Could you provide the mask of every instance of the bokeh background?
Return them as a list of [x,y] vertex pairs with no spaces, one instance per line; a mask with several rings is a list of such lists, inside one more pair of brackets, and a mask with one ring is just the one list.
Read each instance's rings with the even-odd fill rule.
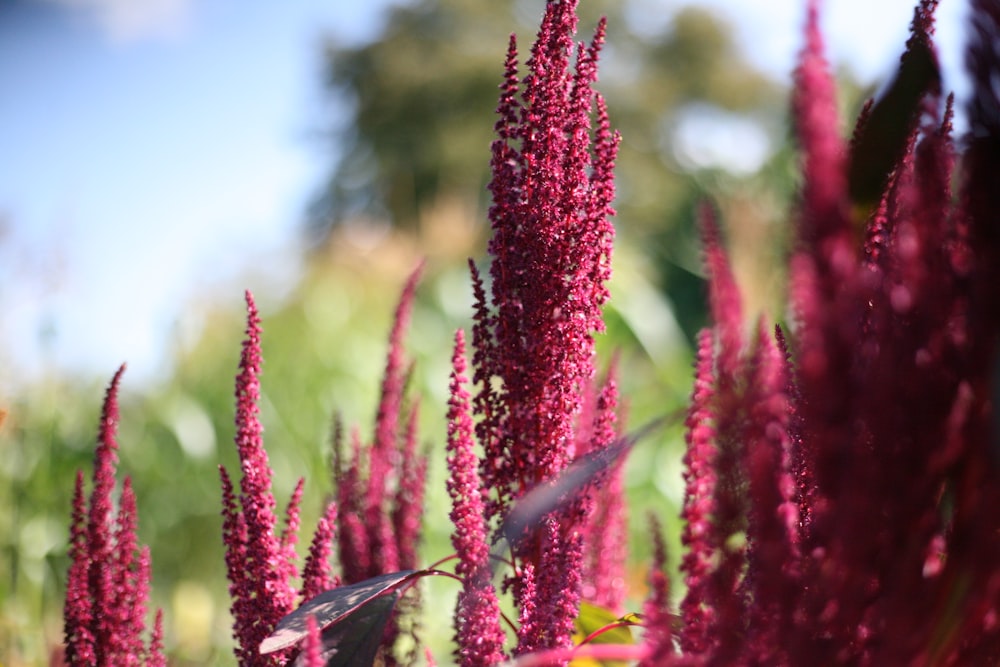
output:
[[[129,363],[122,387],[121,472],[132,476],[138,497],[141,540],[153,547],[153,606],[164,607],[170,656],[176,665],[233,665],[220,528],[217,464],[234,467],[232,386],[243,328],[243,289],[253,290],[264,317],[263,423],[280,505],[301,475],[307,478],[302,525],[309,532],[330,489],[327,444],[333,414],[370,434],[391,314],[405,276],[422,260],[428,261],[407,343],[417,367],[411,392],[422,397],[422,436],[433,453],[423,554],[429,563],[449,552],[442,446],[451,332],[469,324],[471,297],[465,260],[485,258],[489,141],[508,34],[517,31],[525,55],[541,15],[542,0],[302,0],[252,4],[233,0],[0,0],[0,412],[0,665],[43,665],[59,641],[70,499],[76,469],[89,470],[104,387],[121,362]],[[797,173],[788,131],[787,96],[806,3],[796,0],[582,0],[580,39],[588,39],[599,15],[610,17],[599,85],[623,138],[618,175],[617,243],[607,332],[599,341],[602,366],[619,353],[623,391],[633,426],[678,409],[689,393],[690,340],[705,319],[693,209],[707,196],[718,206],[750,308],[782,319],[782,261]],[[847,118],[892,75],[913,8],[907,0],[830,0],[822,16]],[[675,563],[682,435],[675,424],[638,445],[628,465],[628,487],[633,503],[634,605],[641,600],[647,553],[644,514],[652,511],[668,525]],[[947,85],[961,96],[962,2],[940,7],[938,36]],[[448,662],[449,581],[425,585],[426,626],[440,664]]]

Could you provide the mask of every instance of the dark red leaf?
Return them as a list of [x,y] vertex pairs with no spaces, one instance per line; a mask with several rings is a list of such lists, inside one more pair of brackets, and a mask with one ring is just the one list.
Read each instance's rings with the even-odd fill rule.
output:
[[[350,614],[350,618],[327,627],[321,634],[322,647],[321,654],[325,667],[367,667],[374,664],[378,650],[383,638],[385,629],[400,594],[397,589],[392,592],[378,596],[363,604]],[[305,654],[301,652],[292,667],[303,667],[307,664]]]
[[380,575],[355,584],[339,587],[317,595],[283,618],[270,636],[261,643],[259,653],[267,654],[289,647],[303,640],[307,634],[307,620],[310,615],[314,616],[323,636],[325,649],[337,649],[336,645],[330,645],[327,640],[328,630],[335,626],[343,626],[342,631],[334,639],[348,637],[352,642],[359,636],[362,643],[378,623],[383,627],[391,614],[400,588],[414,579],[426,575],[427,571],[406,570]]
[[655,420],[638,430],[620,438],[603,448],[579,457],[554,479],[547,483],[540,484],[519,499],[504,519],[499,532],[508,543],[513,545],[524,536],[526,532],[538,527],[545,516],[567,506],[605,471],[628,452],[636,442],[658,428],[674,420],[674,414]]

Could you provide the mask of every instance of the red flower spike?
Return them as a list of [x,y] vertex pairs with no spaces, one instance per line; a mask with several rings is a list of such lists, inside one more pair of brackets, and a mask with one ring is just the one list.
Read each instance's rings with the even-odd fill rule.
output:
[[[332,465],[336,489],[337,519],[336,541],[344,584],[350,585],[389,573],[416,567],[417,551],[420,541],[427,459],[417,452],[418,409],[415,404],[408,412],[403,409],[404,390],[409,369],[403,350],[403,338],[409,323],[416,289],[422,270],[422,265],[411,274],[404,288],[395,312],[373,441],[366,446],[356,428],[352,431],[350,457],[344,456],[338,426],[334,432]],[[382,649],[387,660],[392,661],[392,648],[401,632],[397,620],[401,612],[413,612],[418,605],[417,590],[407,594],[391,619],[382,639]]]
[[115,654],[116,629],[110,607],[114,599],[113,570],[110,564],[114,556],[114,545],[112,531],[113,498],[118,445],[115,439],[119,418],[117,395],[119,383],[125,369],[123,364],[115,374],[107,391],[102,413],[94,462],[93,489],[91,494],[88,521],[88,547],[90,563],[88,569],[88,590],[92,601],[97,605],[93,610],[92,630],[94,637],[95,660],[97,665],[109,664]]
[[322,657],[322,652],[323,646],[319,627],[314,616],[310,615],[307,619],[307,634],[303,644],[303,653],[299,660],[301,667],[324,667],[325,663]]
[[[237,642],[234,652],[241,667],[260,667],[283,664],[274,656],[261,656],[257,649],[282,617],[291,611],[296,599],[296,592],[289,582],[295,568],[288,558],[288,551],[275,531],[277,520],[274,512],[275,502],[271,488],[271,470],[262,439],[262,427],[259,420],[261,350],[260,345],[260,321],[252,295],[247,291],[247,326],[236,383],[236,442],[242,470],[238,505],[228,475],[221,469],[223,489],[223,531],[234,621],[234,636]],[[297,508],[288,515],[289,520],[297,523]]]
[[302,588],[300,592],[301,600],[305,601],[323,592],[339,585],[339,579],[333,576],[329,559],[332,552],[332,544],[335,537],[338,513],[336,503],[331,501],[327,506],[323,515],[319,519],[302,573]]
[[[299,573],[296,563],[297,557],[295,546],[298,540],[298,536],[301,523],[300,518],[300,509],[301,501],[304,490],[305,478],[299,478],[285,511],[285,520],[280,539],[280,546],[281,558],[276,564],[281,572],[281,576],[284,581],[288,582],[298,577]],[[294,591],[289,588],[288,592],[294,595]],[[290,603],[294,605],[294,600]]]
[[503,647],[505,636],[500,624],[499,606],[491,578],[490,557],[484,513],[481,484],[478,473],[478,460],[474,453],[473,426],[467,385],[464,334],[459,329],[455,336],[448,415],[448,491],[452,501],[451,519],[455,528],[452,534],[452,542],[459,559],[455,572],[463,579],[463,588],[458,597],[455,615],[455,624],[458,664],[464,667],[474,667],[499,664],[504,661]]
[[372,569],[372,554],[369,545],[369,531],[364,519],[362,501],[364,497],[364,489],[360,468],[362,460],[362,446],[359,432],[355,428],[351,433],[351,453],[350,462],[337,479],[337,502],[339,509],[339,524],[337,533],[338,549],[345,583],[355,583],[369,578],[368,574]]
[[840,137],[834,83],[825,56],[818,15],[818,0],[810,0],[807,11],[806,44],[801,53],[798,67],[795,74],[792,108],[796,132],[803,156],[802,170],[804,179],[801,205],[803,222],[800,239],[809,246],[819,247],[824,240],[838,235],[847,230],[848,220],[845,208],[847,188],[845,173],[845,147]]
[[649,517],[651,539],[653,544],[653,562],[650,569],[649,582],[650,591],[643,605],[643,611],[645,631],[643,642],[648,648],[648,657],[639,664],[643,667],[651,667],[666,663],[669,658],[675,655],[674,646],[674,633],[673,629],[674,617],[670,610],[669,580],[666,573],[667,567],[666,548],[663,537],[661,523],[653,516]]
[[[1000,557],[1000,521],[993,510],[1000,499],[1000,486],[994,478],[996,443],[985,405],[997,394],[995,273],[998,234],[974,230],[993,213],[981,202],[996,198],[994,171],[1000,113],[983,116],[983,109],[1000,109],[996,88],[1000,8],[984,1],[973,6],[977,33],[970,60],[979,90],[972,98],[979,144],[964,161],[971,166],[956,211],[950,189],[954,159],[950,136],[950,101],[938,121],[939,94],[934,66],[921,68],[921,58],[934,53],[930,42],[934,0],[919,5],[899,77],[914,76],[915,89],[901,92],[924,97],[901,111],[919,116],[913,127],[891,137],[901,154],[858,187],[880,186],[863,236],[852,228],[853,203],[843,187],[846,167],[837,137],[831,85],[821,58],[815,8],[811,9],[794,110],[804,157],[805,182],[800,203],[799,244],[792,258],[791,293],[796,316],[794,345],[777,329],[775,346],[760,326],[754,348],[745,356],[735,325],[728,336],[716,284],[711,287],[717,337],[701,336],[688,437],[683,571],[689,584],[680,639],[685,659],[717,664],[988,664],[1000,659],[1000,578],[994,573]],[[862,117],[852,149],[860,166],[865,147],[892,110],[884,98]],[[725,260],[710,236],[705,256]],[[711,364],[713,344],[718,346],[715,377]],[[729,541],[742,530],[746,546]]]
[[711,518],[714,512],[714,491],[716,480],[713,464],[716,454],[714,441],[715,437],[712,409],[715,387],[713,356],[714,339],[711,331],[706,329],[699,334],[695,365],[695,376],[686,423],[687,431],[685,437],[687,448],[684,458],[685,497],[682,513],[685,523],[681,539],[687,550],[682,559],[680,568],[685,578],[687,592],[681,603],[681,611],[684,622],[679,638],[683,651],[698,654],[708,650],[708,631],[715,619],[707,588],[712,565],[714,547],[710,539],[712,529]]
[[419,402],[410,409],[399,463],[398,484],[393,502],[392,525],[399,552],[399,562],[402,569],[417,569],[417,549],[420,542],[428,460],[426,455],[421,455],[418,451]]
[[114,507],[117,449],[116,434],[119,417],[117,394],[121,377],[125,369],[124,364],[114,376],[107,391],[102,411],[94,462],[93,485],[88,508],[85,498],[83,472],[77,473],[73,496],[69,551],[70,563],[64,612],[65,659],[68,664],[101,667],[136,665],[146,656],[146,665],[163,659],[157,647],[159,630],[154,630],[150,650],[146,650],[143,640],[150,577],[150,560],[148,547],[140,549],[136,535],[137,515],[135,496],[129,478],[124,482],[117,512]]
[[704,203],[700,210],[699,220],[702,234],[704,261],[708,277],[709,303],[713,322],[718,333],[719,341],[719,356],[717,360],[718,383],[726,392],[735,381],[743,342],[741,297],[720,238],[720,234],[713,210],[710,204]]
[[109,609],[111,621],[117,629],[109,653],[117,656],[123,665],[139,665],[138,661],[144,650],[142,635],[145,629],[146,600],[148,596],[149,568],[149,548],[140,553],[136,536],[137,522],[136,501],[130,478],[126,477],[120,499],[120,506],[115,524],[114,539],[115,546],[111,566],[113,592]]
[[[490,221],[494,232],[489,244],[491,288],[489,303],[473,266],[476,311],[473,332],[476,396],[472,405],[481,420],[476,430],[485,455],[479,467],[483,485],[491,492],[485,510],[488,519],[502,525],[513,501],[555,477],[587,446],[575,441],[585,393],[594,376],[594,333],[604,329],[600,311],[608,296],[607,288],[614,230],[608,219],[614,191],[612,175],[618,140],[610,130],[604,105],[592,89],[606,26],[601,21],[590,44],[574,44],[577,1],[547,2],[540,30],[526,65],[527,73],[518,85],[516,40],[511,39],[498,108],[497,139],[493,144]],[[529,587],[515,585],[515,602],[527,616],[517,651],[564,646],[569,643],[580,592],[584,547],[580,540],[588,505],[583,499],[560,511],[559,530],[544,530],[518,545],[518,560],[534,565],[533,600],[521,596]]]
[[797,541],[798,509],[794,502],[795,486],[789,469],[790,459],[788,379],[784,355],[775,344],[761,321],[758,327],[755,350],[748,364],[746,407],[748,411],[745,432],[746,448],[743,453],[750,504],[747,531],[747,570],[743,584],[753,602],[748,611],[751,630],[748,641],[761,664],[783,664],[789,661],[782,648],[783,638],[792,634],[797,595],[802,586],[796,565],[799,555],[795,549]]
[[[568,462],[567,448],[572,439],[573,418],[580,405],[580,388],[593,374],[593,332],[600,327],[599,308],[607,296],[603,283],[609,258],[611,229],[607,222],[611,154],[606,128],[602,130],[603,151],[590,155],[590,116],[602,27],[590,48],[581,47],[574,74],[569,71],[575,25],[575,2],[549,3],[522,85],[522,103],[517,103],[511,84],[517,67],[515,41],[508,55],[507,77],[499,108],[498,139],[494,144],[491,220],[494,232],[490,245],[494,316],[478,315],[473,337],[477,347],[477,379],[483,392],[475,405],[495,436],[484,442],[488,464],[483,471],[484,481],[498,492],[490,516],[522,492],[558,473]],[[494,399],[489,396],[492,376],[503,380],[503,395]],[[535,443],[530,454],[511,449],[518,442]],[[596,174],[602,188],[590,188],[590,174]],[[524,468],[527,457],[535,461],[530,470]]]
[[[582,599],[597,605],[620,613],[624,611],[628,531],[628,512],[622,481],[624,461],[623,457],[615,462],[602,481],[591,493],[593,500],[583,531],[585,538],[585,551]],[[617,365],[613,364],[597,398],[594,408],[592,428],[586,449],[576,455],[598,451],[613,444],[618,437],[617,420],[618,399],[617,386]]]
[[145,667],[167,667],[167,660],[164,653],[163,636],[163,614],[161,609],[158,609],[155,616],[154,627],[150,643],[148,660]]
[[[385,486],[393,470],[393,460],[400,438],[400,413],[403,397],[406,364],[403,351],[403,338],[409,323],[415,293],[422,271],[422,264],[414,270],[407,280],[397,307],[389,340],[389,349],[382,384],[381,395],[376,418],[374,438],[370,453],[366,504],[370,525],[379,525],[384,519],[385,512],[381,510],[386,495]],[[384,571],[399,570],[398,563],[387,563]],[[381,549],[394,549],[395,545],[381,544]],[[391,528],[381,536],[385,539],[392,533]]]
[[[352,434],[352,457],[347,465],[336,450],[337,498],[340,515],[338,542],[345,583],[355,583],[384,573],[396,571],[414,561],[419,538],[426,460],[416,454],[417,412],[414,406],[404,426],[401,419],[407,365],[403,351],[403,338],[410,319],[415,292],[422,270],[421,265],[408,278],[396,310],[382,386],[382,393],[376,418],[374,439],[370,447],[364,447],[356,430]],[[362,470],[362,462],[367,463],[367,470]]]
[[90,563],[86,523],[86,503],[83,489],[84,479],[82,470],[77,472],[72,504],[72,514],[68,554],[70,562],[67,578],[67,588],[64,612],[65,659],[69,665],[81,664],[88,665],[95,663],[94,637],[91,628],[93,611],[88,582]]
[[513,656],[528,654],[532,652],[534,647],[542,645],[544,630],[544,626],[540,625],[536,602],[537,596],[535,577],[535,565],[529,562],[521,565],[518,575],[512,584],[515,599],[519,600],[519,614],[517,631],[517,644],[513,650]]

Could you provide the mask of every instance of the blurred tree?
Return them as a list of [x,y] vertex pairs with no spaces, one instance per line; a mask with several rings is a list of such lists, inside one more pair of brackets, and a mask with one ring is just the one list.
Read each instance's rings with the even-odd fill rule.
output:
[[[373,218],[403,228],[419,228],[428,210],[444,199],[471,200],[480,220],[485,220],[488,149],[501,72],[498,66],[512,26],[518,31],[522,64],[542,7],[542,1],[418,0],[391,10],[381,35],[373,42],[357,47],[327,46],[327,86],[332,97],[349,105],[348,121],[334,131],[338,159],[309,213],[308,226],[311,238],[322,243],[336,224],[357,217]],[[683,209],[689,184],[673,155],[675,119],[679,111],[697,102],[760,117],[774,116],[785,107],[778,87],[739,57],[729,27],[703,9],[688,6],[678,11],[669,22],[650,20],[651,7],[639,8],[635,1],[595,0],[582,6],[579,39],[587,40],[599,14],[609,16],[608,39],[599,88],[608,100],[613,124],[624,137],[617,170],[619,219],[630,235],[661,227]]]

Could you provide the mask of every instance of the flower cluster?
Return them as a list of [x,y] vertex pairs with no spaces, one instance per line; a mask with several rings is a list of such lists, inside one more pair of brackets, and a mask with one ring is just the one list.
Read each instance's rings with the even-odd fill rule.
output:
[[299,525],[299,508],[304,482],[300,479],[285,510],[285,526],[280,535],[276,532],[275,500],[271,488],[271,471],[262,438],[263,430],[259,420],[261,352],[260,343],[260,320],[251,294],[247,291],[247,327],[236,384],[236,440],[241,466],[240,494],[238,498],[227,470],[220,465],[223,511],[222,534],[226,549],[226,562],[232,600],[233,632],[236,640],[235,655],[241,667],[267,667],[285,665],[289,655],[260,655],[260,643],[272,633],[279,620],[292,611],[299,599],[318,590],[324,590],[331,584],[328,546],[336,516],[336,506],[330,503],[316,530],[304,572],[301,595],[292,584],[298,574],[295,549]]
[[[518,77],[517,41],[512,35],[498,109],[497,136],[492,148],[490,279],[491,296],[488,301],[482,277],[471,261],[476,307],[473,342],[475,434],[482,449],[476,493],[486,499],[485,516],[499,525],[514,502],[536,486],[553,480],[576,457],[607,445],[615,436],[616,386],[612,379],[603,390],[594,390],[594,333],[603,330],[601,307],[606,300],[614,229],[610,223],[614,161],[619,137],[610,131],[605,105],[592,89],[605,30],[602,20],[590,44],[575,44],[576,1],[549,2],[523,78]],[[513,546],[514,574],[508,581],[521,615],[515,654],[570,646],[585,575],[594,598],[616,606],[621,604],[619,566],[606,557],[618,558],[624,532],[617,520],[588,522],[590,508],[585,499],[554,512]],[[452,482],[456,487],[476,482],[467,467],[468,433],[453,416],[453,434],[462,431],[461,442],[453,442]],[[495,664],[499,658],[492,644],[479,655],[460,654],[462,665]],[[479,540],[472,544],[455,543],[463,563],[479,561]],[[587,536],[604,529],[595,557],[586,560]],[[452,408],[462,405],[462,389],[453,384]],[[618,486],[606,507],[614,510],[621,490]],[[458,354],[453,379],[461,376],[464,365]],[[496,613],[483,607],[494,619],[478,621],[494,629]]]
[[[372,443],[363,444],[356,430],[351,437],[351,457],[344,456],[340,427],[336,427],[334,437],[334,482],[337,488],[336,496],[340,510],[338,518],[338,553],[343,583],[353,584],[382,574],[417,568],[417,551],[420,541],[427,462],[427,456],[418,452],[418,405],[405,406],[404,389],[409,369],[403,353],[403,339],[409,323],[414,297],[423,267],[418,267],[407,280],[394,316]],[[396,656],[391,649],[401,631],[395,617],[385,633],[383,660],[389,665],[395,664]],[[418,605],[415,589],[407,598],[410,612],[415,612]]]
[[415,292],[422,270],[418,268],[408,279],[395,313],[372,443],[364,446],[356,430],[352,435],[352,455],[349,460],[344,454],[339,427],[334,436],[334,474],[340,508],[338,542],[344,582],[350,584],[385,573],[416,567],[416,550],[420,537],[420,528],[427,458],[417,453],[417,405],[404,410],[404,388],[408,369],[403,353],[403,338],[409,322]]
[[[957,198],[951,191],[955,158],[951,137],[951,99],[942,101],[932,43],[934,0],[925,0],[917,7],[896,83],[879,103],[865,107],[850,145],[840,139],[833,81],[823,56],[815,4],[811,5],[793,105],[804,176],[797,216],[797,242],[790,261],[792,321],[789,333],[759,327],[747,343],[738,295],[710,213],[703,221],[713,329],[701,334],[689,417],[683,571],[688,585],[675,654],[668,631],[653,635],[660,664],[993,664],[1000,656],[1000,525],[995,509],[1000,493],[991,405],[996,396],[997,287],[996,171],[1000,5],[974,2],[977,36],[969,50],[976,90],[969,113],[972,136]],[[903,130],[898,142],[886,141],[886,115]],[[908,106],[897,102],[917,86]]]
[[76,475],[69,548],[70,563],[64,613],[65,651],[64,658],[69,665],[101,667],[143,665],[150,667],[164,667],[162,614],[158,609],[148,648],[144,643],[150,576],[150,555],[148,547],[139,549],[136,533],[137,525],[136,500],[129,477],[124,480],[116,514],[114,504],[117,453],[116,433],[119,416],[117,395],[120,379],[125,369],[123,365],[115,375],[107,391],[101,418],[94,463],[93,484],[88,509],[84,496],[84,479],[82,471]]
[[[279,621],[301,603],[342,584],[355,583],[379,574],[414,566],[418,546],[426,460],[416,453],[416,409],[411,411],[402,429],[400,419],[404,381],[402,343],[420,270],[411,275],[396,312],[373,445],[362,447],[359,437],[354,436],[354,455],[350,463],[345,463],[335,434],[336,499],[328,504],[316,528],[301,575],[301,589],[297,591],[292,583],[299,575],[294,548],[299,526],[298,511],[304,480],[299,481],[285,512],[285,525],[280,535],[276,531],[275,501],[271,489],[271,471],[263,445],[257,405],[260,397],[260,321],[251,295],[247,293],[248,323],[236,386],[236,442],[243,472],[238,503],[228,472],[220,466],[223,492],[223,528],[238,660],[242,666],[288,665],[297,656],[293,649],[262,655],[259,650],[262,642],[273,633]],[[392,624],[384,637],[385,661],[390,665],[394,659],[391,649],[399,630]],[[334,577],[330,563],[335,540],[342,574]],[[308,651],[299,656],[299,663],[305,662]]]

